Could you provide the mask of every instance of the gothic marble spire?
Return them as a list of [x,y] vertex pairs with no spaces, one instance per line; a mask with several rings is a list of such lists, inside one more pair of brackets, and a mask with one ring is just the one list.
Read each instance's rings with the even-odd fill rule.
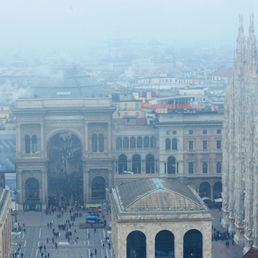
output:
[[257,42],[256,37],[254,33],[254,16],[252,13],[250,16],[249,35],[248,33],[247,44],[247,59],[248,73],[251,78],[253,78],[257,76]]

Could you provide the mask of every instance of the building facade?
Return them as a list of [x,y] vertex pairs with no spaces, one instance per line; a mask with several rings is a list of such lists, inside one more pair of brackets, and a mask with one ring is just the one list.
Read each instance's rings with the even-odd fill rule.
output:
[[[142,258],[181,257],[211,257],[211,237],[212,219],[211,214],[198,195],[192,188],[176,180],[166,179],[152,178],[138,180],[120,185],[112,189],[111,199],[112,207],[112,229],[113,257],[119,258],[128,257]],[[134,191],[130,191],[133,187]]]
[[[221,144],[222,114],[216,110],[210,111],[200,110],[198,104],[172,104],[167,106],[162,104],[141,103],[140,110],[146,113],[147,118],[124,115],[122,119],[113,117],[116,107],[109,98],[102,94],[103,88],[91,79],[68,74],[61,82],[47,87],[47,83],[37,85],[34,89],[34,98],[21,98],[17,100],[16,106],[12,111],[16,117],[16,163],[17,189],[22,190],[18,195],[19,208],[26,210],[41,210],[53,205],[68,204],[70,200],[83,204],[90,202],[107,200],[106,189],[120,183],[143,178],[162,177],[178,179],[194,188],[200,196],[214,199],[219,197],[222,189],[221,180]],[[176,103],[190,101],[189,97],[183,98],[169,98],[168,101]]]
[[9,193],[10,192],[4,189],[5,188],[0,187],[0,207],[1,211],[0,216],[0,233],[1,231],[0,238],[0,257],[3,258],[11,258],[12,256],[11,248],[12,244],[11,237],[11,231],[12,227],[11,222],[11,198]]
[[230,87],[228,87],[225,105],[223,131],[223,197],[223,215],[222,224],[230,230],[236,232],[234,238],[237,243],[245,243],[244,254],[252,247],[258,248],[258,205],[257,150],[258,152],[257,143],[258,136],[257,123],[257,98],[258,94],[257,89],[257,44],[254,29],[253,14],[251,16],[249,31],[247,41],[244,36],[243,17],[240,17],[240,22],[238,30],[237,44],[234,56],[234,68],[232,81]]

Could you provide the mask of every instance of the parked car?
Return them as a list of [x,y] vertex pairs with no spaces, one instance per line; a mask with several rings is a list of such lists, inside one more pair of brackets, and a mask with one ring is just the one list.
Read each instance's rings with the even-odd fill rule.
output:
[[124,174],[135,174],[131,171],[124,171]]

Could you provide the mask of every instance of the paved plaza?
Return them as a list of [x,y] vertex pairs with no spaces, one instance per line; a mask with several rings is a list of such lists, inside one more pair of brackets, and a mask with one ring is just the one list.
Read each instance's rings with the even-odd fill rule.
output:
[[[43,212],[21,212],[17,217],[18,221],[21,226],[25,223],[26,233],[22,232],[17,234],[12,233],[12,248],[13,252],[18,249],[19,244],[21,243],[23,256],[25,258],[41,258],[39,250],[39,247],[42,243],[46,245],[46,254],[50,253],[50,258],[89,258],[91,250],[97,248],[97,254],[92,257],[97,258],[111,258],[111,252],[105,240],[106,236],[111,237],[111,232],[104,229],[97,229],[95,234],[93,229],[79,229],[79,223],[84,221],[88,213],[82,211],[82,217],[77,218],[71,230],[73,234],[73,237],[70,243],[65,238],[65,230],[60,230],[61,236],[55,239],[58,244],[57,250],[52,244],[46,244],[46,240],[48,236],[50,243],[53,236],[52,233],[52,229],[47,229],[47,224],[53,221],[55,230],[58,231],[57,225],[65,223],[66,221],[70,219],[70,212],[64,212],[64,216],[57,220],[57,212],[48,216]],[[225,241],[212,241],[212,258],[240,258],[244,255],[242,254],[244,245],[240,246],[232,246],[231,241],[229,248],[226,248]],[[211,211],[214,218],[213,225],[216,229],[225,232],[225,229],[220,224],[220,220],[222,213],[217,210],[212,209]],[[110,223],[110,215],[105,214],[108,226]],[[77,235],[78,239],[76,243],[74,240]],[[88,232],[90,235],[90,239],[88,239]],[[74,229],[78,232],[74,234]],[[21,254],[16,257],[21,257]],[[103,249],[103,242],[105,246]],[[12,217],[12,218],[14,222],[14,217]]]
[[[25,223],[26,232],[12,233],[12,249],[14,253],[18,248],[21,243],[23,256],[25,258],[42,258],[39,248],[40,245],[46,245],[46,254],[50,254],[49,258],[86,258],[90,257],[90,253],[93,249],[97,249],[97,254],[92,257],[105,258],[103,257],[111,258],[111,251],[106,240],[106,236],[111,237],[111,232],[103,228],[97,229],[95,233],[93,229],[79,229],[79,222],[85,222],[85,217],[89,214],[85,212],[82,212],[82,217],[77,218],[74,222],[74,226],[72,226],[71,231],[73,234],[69,244],[68,241],[65,237],[65,230],[58,230],[57,225],[66,223],[66,220],[70,220],[70,213],[65,211],[63,217],[57,219],[57,212],[48,216],[43,212],[19,212],[21,213],[17,216],[19,224],[23,229],[23,223]],[[60,232],[61,236],[53,240],[58,243],[57,250],[51,242],[53,236],[52,229],[48,229],[47,224],[53,221],[54,223],[55,232]],[[107,221],[108,226],[110,222],[109,218],[110,216],[105,214],[105,218]],[[49,244],[45,243],[47,238],[49,238]],[[75,243],[75,237],[79,238]],[[21,253],[17,257],[21,258]],[[88,233],[90,234],[90,238],[88,238]],[[45,258],[45,253],[44,252],[43,258]],[[75,229],[77,233],[73,233]]]

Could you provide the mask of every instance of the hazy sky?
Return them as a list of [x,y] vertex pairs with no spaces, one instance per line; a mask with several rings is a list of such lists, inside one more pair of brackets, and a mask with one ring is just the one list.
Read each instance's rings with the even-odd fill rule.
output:
[[75,49],[100,43],[113,38],[134,38],[139,41],[147,41],[151,39],[165,40],[181,42],[201,40],[222,42],[236,40],[239,13],[244,15],[245,29],[246,35],[248,30],[249,13],[253,12],[257,31],[258,31],[258,0],[43,0],[0,0],[0,33],[1,37],[0,46],[1,51],[16,49],[56,49],[60,48],[69,49]]

